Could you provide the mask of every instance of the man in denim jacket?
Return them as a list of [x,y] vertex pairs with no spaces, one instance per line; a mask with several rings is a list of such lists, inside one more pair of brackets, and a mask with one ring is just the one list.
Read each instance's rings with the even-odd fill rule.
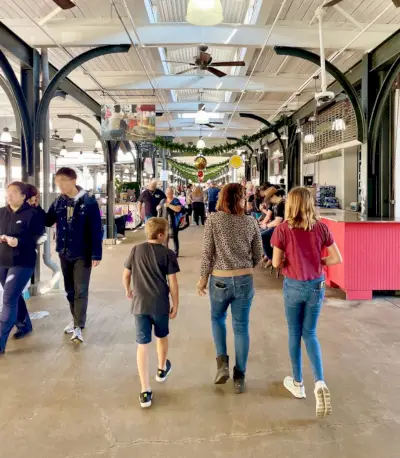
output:
[[46,216],[46,226],[50,227],[56,224],[57,228],[56,248],[59,253],[67,297],[73,319],[63,331],[67,334],[72,334],[71,341],[78,343],[83,342],[82,331],[85,327],[88,302],[89,283],[92,267],[98,267],[102,258],[102,246],[103,234],[99,207],[94,197],[89,195],[76,185],[77,176],[75,170],[68,168],[62,168],[57,171],[55,181],[62,194],[52,204]]

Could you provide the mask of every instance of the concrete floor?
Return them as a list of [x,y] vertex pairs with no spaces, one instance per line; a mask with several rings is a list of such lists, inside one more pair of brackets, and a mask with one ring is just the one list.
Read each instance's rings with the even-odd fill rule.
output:
[[[208,298],[198,298],[195,289],[198,273],[202,229],[192,228],[182,233],[181,284],[181,310],[172,327],[170,358],[173,364],[173,372],[165,385],[152,384],[155,395],[153,408],[143,411],[138,404],[138,379],[135,361],[135,335],[132,316],[121,286],[121,275],[123,263],[133,243],[143,239],[143,232],[130,234],[129,240],[118,246],[105,250],[105,260],[93,276],[88,325],[85,344],[79,347],[71,344],[61,331],[69,320],[68,307],[61,291],[30,300],[30,311],[46,310],[51,313],[48,317],[34,322],[35,332],[23,342],[10,341],[7,353],[0,361],[0,457],[27,458],[115,458],[152,457],[156,458],[255,457],[392,458],[400,456],[400,339],[399,335],[400,305],[399,300],[382,298],[362,303],[346,303],[341,292],[329,291],[319,328],[327,380],[332,394],[333,416],[324,420],[316,420],[311,373],[305,357],[305,380],[308,397],[302,401],[293,399],[282,387],[282,380],[290,371],[286,340],[287,334],[281,295],[281,282],[260,269],[256,275],[256,295],[251,318],[251,348],[248,371],[248,393],[238,396],[233,394],[232,386],[214,387],[212,381],[215,370],[214,351],[210,328]],[[155,374],[156,359],[151,366]]]

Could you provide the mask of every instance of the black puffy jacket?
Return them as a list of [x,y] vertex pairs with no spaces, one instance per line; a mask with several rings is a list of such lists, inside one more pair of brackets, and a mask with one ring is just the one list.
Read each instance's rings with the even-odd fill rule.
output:
[[18,242],[17,247],[13,248],[6,243],[0,243],[0,266],[5,267],[35,267],[37,254],[36,249],[37,240],[44,233],[44,221],[43,216],[27,203],[25,203],[14,213],[9,206],[0,208],[0,235],[5,235],[17,238]]

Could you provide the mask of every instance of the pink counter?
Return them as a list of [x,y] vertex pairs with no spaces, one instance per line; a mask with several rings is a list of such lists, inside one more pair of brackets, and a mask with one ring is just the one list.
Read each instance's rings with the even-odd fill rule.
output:
[[344,212],[323,210],[320,215],[324,223],[328,225],[340,250],[343,257],[343,264],[326,268],[327,286],[338,287],[346,292],[347,300],[367,300],[372,298],[373,291],[386,290],[400,290],[400,221],[394,220],[383,220],[371,219],[359,220],[356,213]]

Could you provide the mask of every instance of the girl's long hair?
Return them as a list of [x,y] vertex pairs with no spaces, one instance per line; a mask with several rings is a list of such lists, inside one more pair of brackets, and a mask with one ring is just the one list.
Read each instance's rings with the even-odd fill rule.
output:
[[199,197],[203,195],[203,192],[201,187],[200,186],[196,186],[192,192],[192,195],[195,197]]
[[317,220],[316,215],[314,201],[312,196],[308,189],[304,187],[297,187],[290,191],[287,197],[285,209],[285,219],[289,227],[301,229],[308,231],[312,230],[313,227]]

